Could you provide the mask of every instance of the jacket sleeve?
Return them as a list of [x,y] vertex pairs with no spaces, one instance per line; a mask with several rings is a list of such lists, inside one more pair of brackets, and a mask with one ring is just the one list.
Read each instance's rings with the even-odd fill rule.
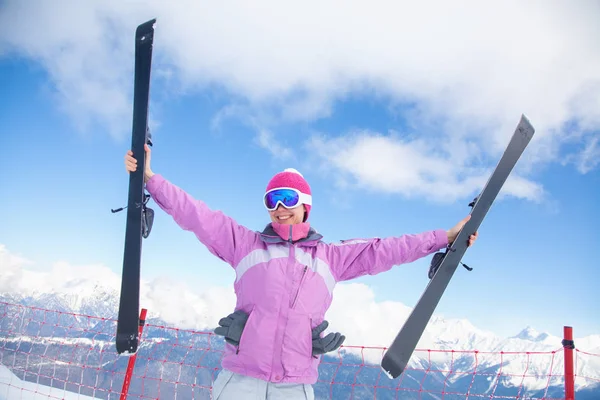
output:
[[201,243],[205,245],[211,253],[234,267],[236,260],[236,251],[239,247],[248,241],[256,240],[256,233],[236,223],[236,221],[219,211],[213,211],[203,202],[194,198],[190,195],[158,174],[154,174],[146,183],[146,188],[160,208],[170,215],[182,229],[193,232]]
[[367,275],[375,275],[390,269],[395,265],[409,263],[433,253],[447,246],[448,242],[446,230],[439,229],[418,234],[408,234],[398,237],[367,239],[357,239],[329,245],[329,251],[330,267],[337,281],[344,281]]

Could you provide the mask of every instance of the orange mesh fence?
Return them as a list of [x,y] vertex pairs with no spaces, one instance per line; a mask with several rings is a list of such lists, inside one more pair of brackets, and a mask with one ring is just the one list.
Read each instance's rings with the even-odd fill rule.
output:
[[[314,385],[316,399],[442,399],[447,400],[470,399],[564,399],[563,349],[558,342],[556,350],[545,352],[466,351],[417,349],[407,370],[398,379],[390,380],[379,366],[385,347],[344,346],[332,354],[323,357],[320,367],[319,381]],[[115,352],[114,339],[117,320],[0,302],[0,399],[120,399],[129,356],[120,356]],[[131,399],[210,399],[212,383],[220,370],[224,341],[213,333],[173,328],[148,319],[145,324],[126,398]],[[576,349],[575,365],[598,365],[598,355]],[[577,385],[600,385],[599,375],[582,368],[585,373],[575,376]]]
[[[361,354],[358,358],[352,353],[347,360],[342,355],[337,362],[322,361],[321,371],[335,370],[331,380],[321,381],[327,384],[329,398],[424,399],[445,399],[449,400],[468,399],[562,399],[562,366],[557,356],[563,349],[547,352],[486,352],[474,350],[465,351],[416,349],[412,357],[419,361],[414,365],[410,365],[397,380],[389,380],[374,361],[381,360],[385,348],[348,347],[346,352]],[[356,397],[345,397],[347,392]]]
[[[600,399],[600,347],[597,353],[588,352],[581,349],[575,348],[574,361],[575,365],[574,369],[575,373],[574,381],[575,387],[584,387],[585,399]],[[577,399],[579,396],[575,395]]]

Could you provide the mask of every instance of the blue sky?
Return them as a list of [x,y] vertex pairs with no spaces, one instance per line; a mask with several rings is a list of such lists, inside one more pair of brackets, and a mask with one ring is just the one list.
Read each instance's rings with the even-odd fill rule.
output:
[[[262,229],[269,219],[260,199],[271,175],[287,167],[298,168],[312,185],[314,204],[310,221],[330,242],[348,238],[398,235],[440,228],[448,229],[470,212],[467,206],[492,170],[523,112],[538,130],[503,198],[495,203],[480,230],[480,240],[462,259],[475,270],[459,269],[436,312],[448,317],[467,318],[476,326],[509,337],[528,325],[560,336],[563,325],[573,325],[578,336],[599,333],[596,247],[600,241],[597,225],[600,175],[598,169],[600,112],[589,104],[600,104],[598,94],[587,91],[600,83],[599,69],[579,67],[573,82],[555,81],[574,67],[558,63],[532,82],[540,64],[561,55],[585,55],[580,64],[600,66],[600,51],[580,38],[594,26],[592,22],[564,39],[566,46],[555,49],[538,42],[541,60],[519,72],[507,54],[524,52],[527,40],[513,48],[510,36],[491,49],[475,38],[469,46],[485,48],[487,58],[470,61],[435,52],[407,61],[387,53],[388,38],[371,47],[336,35],[330,45],[305,40],[281,23],[270,28],[282,37],[263,47],[258,36],[249,45],[224,35],[217,20],[188,47],[178,45],[186,10],[171,11],[152,5],[159,16],[152,79],[153,170],[250,228]],[[16,21],[0,45],[0,192],[0,245],[35,262],[40,270],[61,259],[73,264],[103,264],[121,274],[125,213],[111,214],[110,209],[126,205],[128,179],[123,164],[131,133],[131,36],[136,23],[145,21],[150,11],[129,10],[136,18],[123,19],[123,10],[71,9],[82,20],[73,27],[63,28],[61,18],[46,10],[10,2],[0,8],[0,21]],[[169,276],[185,282],[195,290],[232,285],[232,269],[211,256],[191,233],[184,232],[152,202],[157,213],[152,234],[143,244],[143,277]],[[377,301],[394,300],[413,306],[426,286],[429,257],[380,275],[357,280],[373,288]],[[20,16],[28,13],[47,34],[45,46],[23,37]],[[99,24],[97,36],[71,35],[90,18],[98,22],[103,11],[112,23]],[[94,62],[85,43],[96,43],[103,31],[116,42],[102,45]],[[567,28],[543,24],[548,42]],[[548,22],[565,10],[549,8],[540,19]],[[339,46],[364,52],[364,57],[345,57]],[[500,23],[488,27],[488,37],[499,37]],[[380,49],[382,60],[363,61]],[[242,35],[252,29],[239,26],[230,33]],[[399,53],[414,50],[413,45],[400,44]],[[286,43],[296,43],[297,52],[291,52]],[[568,51],[570,40],[581,45]],[[476,65],[487,71],[476,76]],[[386,60],[391,69],[377,67]],[[524,38],[540,40],[533,32]],[[208,31],[215,40],[203,39]]]

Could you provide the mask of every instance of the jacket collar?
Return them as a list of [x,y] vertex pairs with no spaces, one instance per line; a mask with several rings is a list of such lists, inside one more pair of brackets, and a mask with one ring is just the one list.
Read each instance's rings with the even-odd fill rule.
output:
[[273,222],[267,225],[260,234],[262,240],[266,243],[293,243],[291,244],[300,243],[309,246],[314,245],[324,237],[320,234],[306,222],[292,225],[285,225]]

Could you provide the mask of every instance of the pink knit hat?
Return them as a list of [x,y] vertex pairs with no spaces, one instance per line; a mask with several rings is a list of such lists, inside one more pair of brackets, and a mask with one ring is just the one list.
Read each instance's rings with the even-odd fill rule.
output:
[[[309,185],[300,172],[293,168],[288,168],[283,171],[274,175],[267,185],[266,191],[276,188],[280,188],[287,187],[296,189],[305,194],[312,195],[310,186]],[[304,218],[304,222],[307,220],[311,207],[311,205],[304,204],[306,211]]]

